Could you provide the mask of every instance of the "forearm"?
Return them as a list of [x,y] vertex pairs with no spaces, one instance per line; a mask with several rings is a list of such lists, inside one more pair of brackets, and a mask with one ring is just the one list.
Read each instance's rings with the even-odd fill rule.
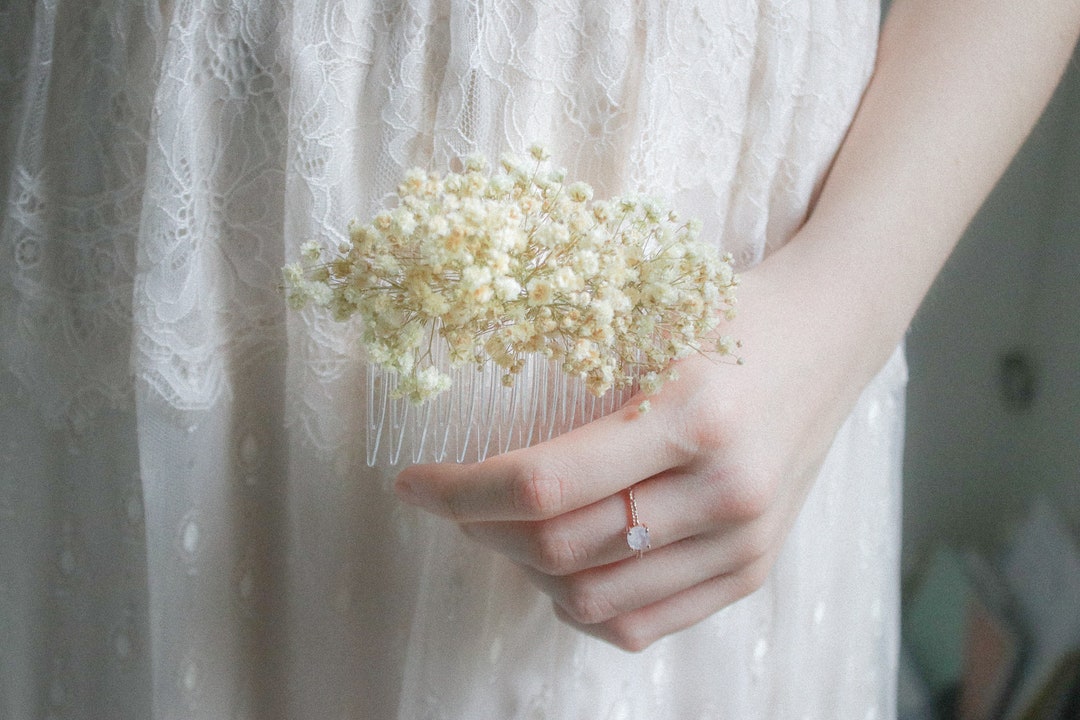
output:
[[814,324],[821,337],[838,342],[856,338],[860,351],[845,360],[853,364],[844,371],[864,375],[873,372],[898,342],[949,252],[1034,124],[1057,83],[1080,33],[1080,1],[1070,0],[897,0],[883,31],[876,72],[808,221],[796,238],[748,278],[746,300],[749,313],[756,283],[767,281],[771,292],[780,287],[805,302],[820,299]]

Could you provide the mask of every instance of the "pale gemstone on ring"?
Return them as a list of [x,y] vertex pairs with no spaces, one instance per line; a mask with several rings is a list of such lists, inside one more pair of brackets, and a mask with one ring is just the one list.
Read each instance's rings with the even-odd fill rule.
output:
[[650,543],[649,530],[645,525],[639,524],[628,529],[626,535],[626,540],[629,547],[634,551],[640,554],[651,547]]

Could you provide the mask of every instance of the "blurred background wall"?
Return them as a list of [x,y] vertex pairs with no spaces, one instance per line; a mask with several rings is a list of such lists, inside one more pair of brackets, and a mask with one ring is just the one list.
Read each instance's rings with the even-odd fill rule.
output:
[[905,570],[910,573],[937,543],[945,542],[994,554],[1038,494],[1048,496],[1074,534],[1080,539],[1080,56],[1077,52],[1063,82],[1040,123],[954,253],[917,316],[907,339],[910,366],[905,481]]

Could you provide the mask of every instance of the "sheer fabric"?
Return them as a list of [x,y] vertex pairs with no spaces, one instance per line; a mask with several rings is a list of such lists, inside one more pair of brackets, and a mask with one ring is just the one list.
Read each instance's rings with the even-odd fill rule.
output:
[[560,626],[546,601],[505,561],[464,541],[450,525],[405,509],[388,492],[394,468],[364,466],[362,361],[353,345],[357,330],[314,314],[285,313],[278,271],[305,240],[338,241],[350,218],[370,214],[408,165],[442,168],[459,154],[523,149],[531,140],[547,141],[557,162],[604,194],[641,190],[668,197],[747,268],[787,240],[801,221],[869,79],[876,40],[878,4],[869,0],[708,0],[661,3],[576,0],[412,0],[353,2],[322,0],[38,0],[0,8],[0,162],[4,188],[0,319],[0,716],[15,718],[365,718],[889,718],[894,711],[903,360],[898,354],[868,389],[843,429],[765,588],[700,624],[635,656]]

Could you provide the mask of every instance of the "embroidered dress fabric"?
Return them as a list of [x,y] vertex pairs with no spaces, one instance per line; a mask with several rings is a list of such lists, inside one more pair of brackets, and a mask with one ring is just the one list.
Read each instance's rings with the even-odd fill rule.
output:
[[0,7],[0,176],[3,190],[0,289],[0,714],[4,718],[270,719],[507,718],[686,720],[692,718],[892,718],[898,638],[899,471],[905,370],[899,351],[868,388],[844,426],[764,588],[707,620],[632,655],[560,625],[546,600],[509,562],[464,540],[452,525],[403,507],[389,491],[395,468],[365,463],[364,364],[355,347],[358,330],[311,311],[286,313],[278,273],[305,241],[340,242],[351,218],[370,216],[410,165],[444,169],[453,158],[548,143],[555,162],[605,195],[640,190],[668,198],[746,268],[785,242],[800,225],[872,72],[879,6],[870,0],[676,0],[662,3],[579,0],[37,0]]

